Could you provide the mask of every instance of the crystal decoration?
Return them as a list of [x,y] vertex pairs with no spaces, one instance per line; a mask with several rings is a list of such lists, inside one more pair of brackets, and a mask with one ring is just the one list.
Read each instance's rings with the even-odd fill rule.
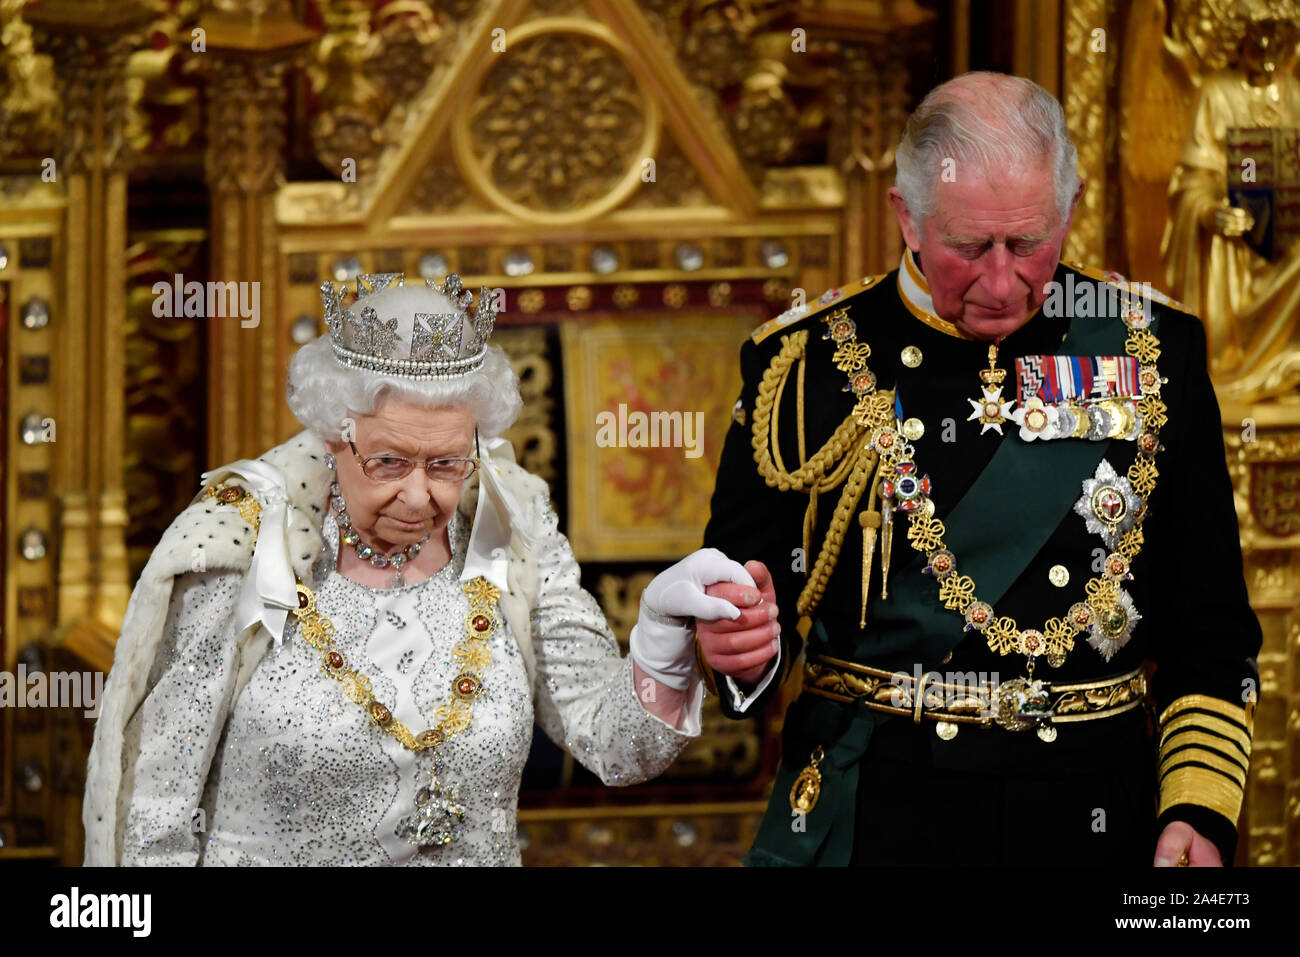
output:
[[686,271],[694,271],[700,269],[703,264],[703,253],[699,245],[683,243],[676,246],[674,250],[674,258],[679,268]]
[[19,537],[19,550],[25,560],[36,561],[44,557],[47,553],[47,540],[45,535],[39,530],[33,527],[29,527]]
[[615,250],[608,246],[600,246],[592,249],[589,259],[592,270],[600,274],[609,274],[619,269],[620,261],[618,255]]
[[39,444],[44,441],[46,417],[37,411],[32,411],[23,417],[20,423],[20,436],[23,443],[29,446]]
[[397,345],[398,340],[397,325],[397,318],[377,321],[374,326],[372,338],[372,349],[376,354],[387,357],[391,357]]
[[354,256],[342,258],[334,262],[331,268],[331,272],[337,282],[345,283],[355,279],[362,274],[363,268],[359,259]]
[[679,846],[690,847],[697,843],[699,836],[699,829],[694,823],[680,818],[672,824],[672,830],[675,841]]
[[314,317],[305,314],[297,317],[291,325],[291,337],[294,342],[301,345],[311,341],[317,335],[317,325]]
[[432,279],[447,274],[447,262],[441,254],[435,253],[427,253],[420,258],[418,265],[418,270],[421,276],[426,279]]
[[789,262],[789,254],[788,249],[783,243],[773,240],[767,240],[760,244],[759,251],[760,258],[766,267],[772,269],[784,268]]
[[411,358],[419,360],[442,359],[455,358],[460,352],[463,327],[459,316],[452,314],[429,314],[417,313],[414,318],[415,322],[412,335]]
[[507,275],[513,277],[526,276],[534,271],[534,264],[530,256],[524,250],[512,250],[503,259],[503,269]]
[[376,273],[374,274],[362,274],[356,278],[356,290],[358,299],[380,292],[393,285],[400,287],[404,285],[404,273]]
[[340,532],[340,543],[353,548],[359,559],[367,561],[375,568],[391,567],[395,573],[389,587],[401,587],[406,584],[402,570],[407,561],[415,558],[421,552],[421,543],[428,540],[430,536],[427,532],[420,541],[412,543],[391,554],[386,555],[364,542],[352,526],[340,485],[336,482],[330,485],[330,505],[336,514],[336,522]]
[[43,298],[33,296],[23,306],[21,312],[21,322],[25,329],[32,330],[42,329],[48,325],[50,316],[48,304]]

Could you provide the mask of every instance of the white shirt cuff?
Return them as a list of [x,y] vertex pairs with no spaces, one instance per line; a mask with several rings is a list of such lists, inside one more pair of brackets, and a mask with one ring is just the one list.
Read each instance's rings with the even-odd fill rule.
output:
[[672,731],[690,738],[698,737],[702,732],[702,708],[704,696],[704,682],[696,675],[686,690],[680,727],[673,726],[646,707],[643,699],[642,706],[648,715]]
[[760,696],[770,683],[775,675],[779,673],[782,651],[779,646],[777,654],[772,660],[770,668],[758,684],[755,689],[748,693],[742,693],[731,676],[726,676],[726,684],[732,696],[731,701],[733,710],[739,713],[744,713],[753,702]]
[[684,714],[681,726],[678,730],[681,734],[694,738],[699,736],[702,731],[702,707],[704,696],[704,682],[698,678],[693,681],[688,694],[688,700],[684,708]]

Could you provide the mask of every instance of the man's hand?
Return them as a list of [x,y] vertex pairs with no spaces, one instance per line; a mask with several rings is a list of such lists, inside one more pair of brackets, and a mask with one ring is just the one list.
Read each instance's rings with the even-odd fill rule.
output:
[[763,563],[751,560],[744,565],[753,578],[758,590],[730,582],[720,582],[705,588],[706,594],[729,601],[742,611],[737,620],[719,619],[709,620],[697,619],[697,632],[705,659],[711,667],[741,683],[752,685],[760,680],[778,651],[780,628],[774,589],[770,573]]
[[1185,852],[1188,856],[1188,866],[1199,867],[1223,867],[1217,847],[1198,833],[1186,822],[1172,821],[1165,828],[1161,834],[1157,844],[1154,866],[1161,867],[1179,866],[1179,862]]

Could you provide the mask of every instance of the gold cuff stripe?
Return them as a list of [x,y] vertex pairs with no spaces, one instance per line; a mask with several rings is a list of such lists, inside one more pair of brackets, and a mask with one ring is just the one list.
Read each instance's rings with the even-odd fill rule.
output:
[[1215,771],[1192,765],[1183,765],[1169,771],[1161,780],[1158,816],[1171,807],[1182,804],[1188,804],[1207,808],[1222,815],[1235,825],[1240,813],[1243,796],[1242,790],[1233,783]]
[[1220,698],[1197,694],[1193,694],[1180,697],[1169,704],[1161,714],[1159,720],[1162,726],[1172,716],[1191,710],[1197,710],[1220,716],[1238,725],[1244,732],[1248,728],[1245,709]]
[[1209,726],[1191,718],[1185,719],[1180,718],[1162,730],[1159,747],[1161,755],[1173,747],[1185,742],[1185,736],[1190,733],[1197,733],[1211,736],[1219,742],[1213,746],[1235,753],[1239,752],[1247,760],[1250,755],[1250,741],[1244,739],[1240,732],[1235,729]]
[[1248,756],[1251,746],[1250,738],[1243,729],[1218,717],[1199,712],[1184,712],[1173,719],[1162,724],[1160,730],[1161,747],[1172,734],[1189,727],[1218,735],[1232,741]]
[[1191,726],[1200,727],[1236,741],[1245,750],[1251,750],[1251,738],[1241,725],[1221,718],[1216,714],[1211,714],[1206,711],[1181,711],[1160,724],[1161,737],[1176,729]]
[[1173,755],[1183,752],[1190,748],[1201,748],[1221,755],[1246,771],[1249,767],[1249,758],[1241,755],[1232,746],[1227,744],[1220,738],[1195,731],[1189,731],[1180,734],[1172,743],[1161,748],[1159,760],[1162,764]]
[[1160,763],[1160,775],[1190,762],[1204,765],[1233,780],[1240,787],[1244,789],[1246,783],[1247,773],[1246,769],[1217,752],[1200,747],[1190,747],[1164,757]]

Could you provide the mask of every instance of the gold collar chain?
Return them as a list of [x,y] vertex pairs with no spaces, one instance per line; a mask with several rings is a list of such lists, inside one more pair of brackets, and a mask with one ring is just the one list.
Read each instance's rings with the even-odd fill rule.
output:
[[[470,606],[465,621],[465,638],[453,647],[452,656],[461,669],[452,682],[450,699],[435,710],[436,725],[416,734],[393,715],[391,709],[374,698],[370,679],[349,665],[333,643],[334,624],[317,610],[315,597],[309,588],[298,581],[299,608],[295,612],[303,638],[321,653],[323,673],[343,683],[344,693],[364,709],[373,722],[414,753],[438,748],[453,735],[470,727],[473,700],[483,691],[483,675],[491,661],[490,640],[499,624],[497,613],[500,590],[480,576],[461,584]],[[439,764],[435,754],[428,783],[414,794],[414,811],[399,821],[394,835],[420,847],[440,847],[451,843],[460,834],[466,813],[456,786],[439,782]]]
[[832,361],[850,378],[846,388],[858,397],[854,418],[870,431],[869,445],[879,453],[885,493],[884,524],[889,525],[891,508],[906,511],[909,521],[907,536],[912,548],[928,555],[925,571],[939,582],[939,596],[946,608],[959,612],[966,618],[966,630],[976,629],[985,635],[989,648],[1000,655],[1025,654],[1030,679],[1038,656],[1044,656],[1051,667],[1061,667],[1078,634],[1085,631],[1107,638],[1128,628],[1131,606],[1121,600],[1120,583],[1133,577],[1129,568],[1143,546],[1142,522],[1147,513],[1146,502],[1155,489],[1158,473],[1153,459],[1160,449],[1159,430],[1167,422],[1166,407],[1160,398],[1161,379],[1156,364],[1160,353],[1159,342],[1138,313],[1124,316],[1128,331],[1124,351],[1138,359],[1142,396],[1135,404],[1143,419],[1143,430],[1137,438],[1137,455],[1126,476],[1139,500],[1132,527],[1119,538],[1115,550],[1103,561],[1102,573],[1085,584],[1086,601],[1073,604],[1063,617],[1050,618],[1041,629],[1021,629],[1013,618],[996,615],[992,606],[976,597],[974,580],[956,573],[957,559],[944,543],[945,525],[934,517],[934,506],[929,497],[929,479],[916,466],[913,446],[881,414],[882,403],[871,403],[877,380],[865,363],[871,349],[857,340],[855,324],[842,308],[824,318],[828,337],[838,345]]
[[470,726],[472,703],[482,690],[484,673],[491,661],[490,640],[498,624],[496,612],[500,591],[480,576],[461,586],[470,604],[465,623],[466,637],[453,648],[452,657],[462,669],[452,681],[450,701],[439,706],[435,714],[437,725],[416,734],[393,715],[391,709],[373,697],[371,679],[349,665],[342,653],[335,648],[333,622],[318,611],[314,594],[305,584],[297,583],[299,607],[294,611],[303,638],[320,652],[323,672],[343,684],[344,693],[363,708],[374,723],[408,749],[417,752],[438,747],[450,737]]

